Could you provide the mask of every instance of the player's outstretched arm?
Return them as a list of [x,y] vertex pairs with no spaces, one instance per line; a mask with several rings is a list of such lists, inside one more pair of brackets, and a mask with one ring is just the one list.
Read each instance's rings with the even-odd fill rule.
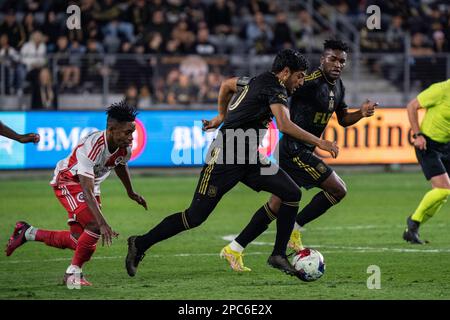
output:
[[129,166],[120,164],[115,167],[115,171],[117,175],[123,184],[125,188],[130,199],[134,200],[135,201],[139,204],[143,206],[146,210],[148,210],[147,206],[146,201],[143,197],[133,191],[130,174],[128,168],[128,167]]
[[218,99],[218,115],[210,120],[202,120],[203,126],[204,131],[211,129],[215,129],[219,127],[222,123],[226,115],[228,105],[233,95],[233,94],[237,92],[237,82],[239,78],[235,77],[226,80],[222,82],[219,92]]
[[4,124],[0,121],[0,135],[1,135],[19,142],[22,143],[27,143],[32,142],[36,143],[39,142],[40,138],[41,137],[37,134],[33,133],[23,134],[19,134]]
[[333,142],[321,139],[304,130],[298,126],[290,120],[289,111],[285,105],[279,104],[271,104],[270,107],[274,116],[275,116],[279,130],[285,134],[287,134],[294,138],[316,146],[321,149],[330,153],[334,159],[337,157],[339,152],[339,148],[335,142]]
[[94,179],[82,175],[78,175],[80,182],[80,184],[82,187],[85,200],[99,227],[102,238],[102,245],[107,244],[108,246],[112,244],[112,238],[119,235],[114,231],[111,228],[106,221],[102,213],[94,194]]
[[340,125],[344,127],[350,126],[354,124],[360,120],[365,117],[370,117],[374,114],[376,105],[377,107],[379,102],[373,102],[368,99],[361,105],[360,109],[354,112],[348,112],[347,108],[336,111],[337,118]]

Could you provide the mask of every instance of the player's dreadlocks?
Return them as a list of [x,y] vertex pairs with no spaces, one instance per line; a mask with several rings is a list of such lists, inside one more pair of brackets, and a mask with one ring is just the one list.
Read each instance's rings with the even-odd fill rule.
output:
[[111,120],[114,120],[118,122],[130,122],[134,121],[138,113],[136,108],[128,104],[127,104],[125,100],[120,100],[122,101],[114,103],[106,110],[107,116],[107,120],[108,124]]
[[279,51],[277,55],[274,60],[272,67],[272,72],[277,73],[281,71],[287,66],[292,72],[296,72],[302,70],[307,70],[309,66],[306,58],[299,52],[295,50],[291,49],[285,49],[280,51]]
[[344,42],[340,40],[334,39],[329,39],[324,41],[324,51],[328,49],[335,50],[340,50],[348,53],[349,49],[348,45]]

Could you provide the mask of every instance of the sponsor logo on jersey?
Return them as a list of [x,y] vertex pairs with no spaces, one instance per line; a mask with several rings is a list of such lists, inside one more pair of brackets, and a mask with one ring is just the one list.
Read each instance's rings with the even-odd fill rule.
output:
[[83,192],[81,192],[77,194],[76,198],[78,202],[85,202],[85,198]]

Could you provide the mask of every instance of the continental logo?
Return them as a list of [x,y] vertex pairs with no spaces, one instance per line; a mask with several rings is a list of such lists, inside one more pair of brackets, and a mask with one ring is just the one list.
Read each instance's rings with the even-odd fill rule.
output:
[[[326,152],[316,149],[316,153],[323,158],[327,158],[326,162],[330,164],[388,164],[395,163],[400,164],[417,163],[413,146],[412,131],[410,127],[406,110],[407,109],[395,108],[376,109],[375,115],[369,118],[364,118],[355,124],[346,128],[339,125],[335,115],[332,116],[324,132],[323,137],[328,140],[332,141],[336,141],[340,148],[340,152],[338,158],[334,159]],[[423,118],[424,110],[419,110],[419,122]]]

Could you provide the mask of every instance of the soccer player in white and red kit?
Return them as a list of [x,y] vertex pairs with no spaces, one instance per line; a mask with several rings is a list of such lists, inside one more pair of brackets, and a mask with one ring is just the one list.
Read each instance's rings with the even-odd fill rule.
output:
[[51,183],[56,196],[68,213],[68,224],[71,231],[55,231],[39,229],[23,221],[17,222],[13,233],[8,242],[5,255],[10,256],[18,247],[28,241],[43,241],[46,245],[62,249],[69,248],[75,251],[71,264],[67,269],[64,279],[65,284],[78,285],[91,285],[82,275],[82,266],[89,261],[95,250],[98,240],[102,236],[102,244],[112,245],[112,238],[119,236],[109,225],[101,212],[100,191],[100,183],[105,180],[113,168],[122,182],[130,198],[147,209],[146,201],[143,197],[133,191],[127,163],[131,155],[132,134],[135,130],[136,109],[123,101],[112,105],[107,110],[107,130],[94,132],[83,138],[69,156],[57,163]]

